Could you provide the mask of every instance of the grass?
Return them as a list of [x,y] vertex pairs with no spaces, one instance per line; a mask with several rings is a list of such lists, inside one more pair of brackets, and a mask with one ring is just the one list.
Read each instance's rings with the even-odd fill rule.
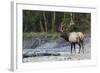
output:
[[60,34],[56,32],[24,32],[23,35],[23,37],[29,38],[29,37],[33,38],[42,37],[53,38],[54,39],[58,37],[59,37]]

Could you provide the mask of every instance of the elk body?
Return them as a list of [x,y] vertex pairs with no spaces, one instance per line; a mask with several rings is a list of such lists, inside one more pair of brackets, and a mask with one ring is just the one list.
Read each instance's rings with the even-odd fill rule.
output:
[[71,54],[73,50],[74,47],[74,52],[76,52],[76,44],[80,45],[79,46],[79,54],[80,52],[82,47],[83,51],[84,54],[84,48],[83,44],[84,34],[81,32],[73,32],[65,31],[67,32],[63,31],[63,25],[61,25],[60,28],[61,37],[67,41],[70,42],[71,46]]

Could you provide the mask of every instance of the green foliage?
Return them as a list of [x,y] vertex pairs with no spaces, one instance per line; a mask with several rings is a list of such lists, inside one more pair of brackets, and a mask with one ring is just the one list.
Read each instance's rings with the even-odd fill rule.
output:
[[40,37],[38,38],[42,37],[45,38],[54,39],[58,38],[58,37],[60,34],[56,32],[51,33],[53,32],[24,32],[23,35],[25,38],[36,38]]
[[[39,35],[41,32],[41,34],[47,32],[53,32],[51,33],[56,32],[58,32],[58,29],[62,22],[65,24],[65,28],[64,26],[65,30],[67,29],[70,24],[71,20],[71,12],[62,12],[46,11],[37,11],[33,10],[35,11],[29,10],[23,10],[23,32],[25,32],[24,36],[25,35],[29,32],[29,34],[27,35],[31,36],[29,35],[33,36],[37,34],[32,32],[36,32],[38,33],[39,31]],[[77,13],[73,12],[72,14],[73,14],[72,18],[74,23],[75,24],[70,26],[72,27],[69,28],[69,31],[81,31],[83,32],[90,31],[91,27],[91,14],[89,13]]]

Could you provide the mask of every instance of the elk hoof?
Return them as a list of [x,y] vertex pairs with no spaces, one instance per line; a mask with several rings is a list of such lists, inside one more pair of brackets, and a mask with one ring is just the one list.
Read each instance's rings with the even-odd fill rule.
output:
[[81,53],[79,52],[78,52],[79,54]]

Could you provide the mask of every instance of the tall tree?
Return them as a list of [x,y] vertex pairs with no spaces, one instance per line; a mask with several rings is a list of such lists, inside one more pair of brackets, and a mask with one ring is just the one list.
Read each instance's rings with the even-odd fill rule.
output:
[[45,11],[43,11],[43,16],[44,20],[45,30],[47,33],[47,23]]
[[65,22],[66,18],[66,13],[64,12],[63,22]]
[[53,12],[52,17],[52,32],[55,32],[55,22],[56,16],[56,12]]
[[40,15],[40,19],[39,23],[41,31],[42,32],[44,32],[43,24],[42,23],[42,19]]

